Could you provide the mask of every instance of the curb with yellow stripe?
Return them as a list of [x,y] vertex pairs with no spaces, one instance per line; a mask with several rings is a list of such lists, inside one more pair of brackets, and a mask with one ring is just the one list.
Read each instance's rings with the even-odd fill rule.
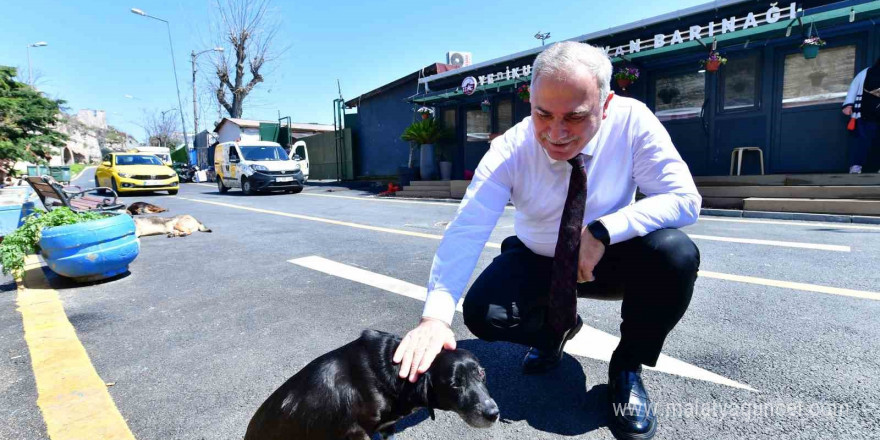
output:
[[53,440],[131,440],[135,438],[115,404],[107,389],[107,385],[98,375],[66,314],[57,291],[52,289],[43,271],[41,262],[34,254],[26,258],[24,271],[21,277],[16,279],[18,285],[17,304],[22,317],[24,335],[30,354],[38,395],[37,404],[43,414],[49,438]]

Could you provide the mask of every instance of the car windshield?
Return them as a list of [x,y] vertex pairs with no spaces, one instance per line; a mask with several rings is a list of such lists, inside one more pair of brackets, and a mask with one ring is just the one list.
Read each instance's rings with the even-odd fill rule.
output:
[[117,155],[115,159],[116,165],[163,165],[163,163],[157,156],[153,155]]
[[245,160],[254,161],[264,161],[289,160],[286,152],[281,146],[239,146],[240,149]]

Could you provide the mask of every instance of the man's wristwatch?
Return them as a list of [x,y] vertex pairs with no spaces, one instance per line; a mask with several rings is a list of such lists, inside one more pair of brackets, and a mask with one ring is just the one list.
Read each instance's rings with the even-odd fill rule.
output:
[[610,236],[608,231],[604,225],[599,221],[597,220],[590,223],[587,227],[592,236],[601,242],[606,248],[610,246]]

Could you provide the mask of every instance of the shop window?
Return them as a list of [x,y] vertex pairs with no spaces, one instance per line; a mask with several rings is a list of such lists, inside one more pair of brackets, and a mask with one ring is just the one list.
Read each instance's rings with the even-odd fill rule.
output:
[[655,115],[662,121],[693,118],[699,117],[705,98],[705,78],[704,73],[686,73],[657,78],[655,82]]
[[483,112],[480,108],[466,111],[466,142],[486,142],[489,140],[490,128],[490,113]]
[[455,134],[456,126],[456,111],[453,107],[448,109],[444,109],[442,113],[442,122],[443,126],[451,132]]
[[817,57],[813,59],[805,59],[800,51],[786,56],[784,67],[783,96],[782,100],[783,108],[788,108],[831,103],[842,103],[846,96],[849,85],[853,78],[855,67],[856,45],[821,49]]
[[511,99],[506,99],[498,102],[497,107],[497,128],[496,133],[502,134],[513,126],[513,103]]
[[755,108],[758,106],[757,93],[757,83],[759,64],[757,55],[753,55],[746,58],[731,58],[723,69],[723,83],[724,97],[723,110],[742,110]]

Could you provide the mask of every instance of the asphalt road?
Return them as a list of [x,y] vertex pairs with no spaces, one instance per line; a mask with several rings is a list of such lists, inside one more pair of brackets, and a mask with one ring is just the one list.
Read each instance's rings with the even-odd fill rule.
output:
[[[169,215],[190,213],[214,230],[183,238],[143,237],[141,252],[127,276],[108,282],[79,287],[54,277],[68,317],[103,381],[116,383],[108,390],[137,439],[241,439],[252,413],[274,389],[312,359],[357,337],[365,327],[403,334],[417,322],[422,306],[420,301],[343,277],[346,273],[312,269],[289,261],[314,256],[424,287],[439,236],[456,211],[456,204],[390,201],[332,185],[309,186],[302,194],[243,196],[237,189],[221,196],[211,185],[185,184],[177,197],[154,195],[125,197],[126,203],[143,200],[169,208]],[[748,387],[755,391],[688,377],[675,367],[666,372],[646,371],[643,376],[659,415],[658,439],[737,439],[754,438],[841,439],[876,438],[880,393],[880,295],[869,299],[815,291],[817,286],[880,292],[880,227],[776,221],[734,221],[706,217],[684,231],[693,236],[702,253],[701,272],[689,310],[667,340],[663,354]],[[457,317],[453,324],[460,346],[474,351],[486,368],[490,391],[501,408],[502,422],[487,430],[470,429],[455,414],[439,412],[435,422],[422,411],[401,422],[399,439],[467,438],[474,439],[613,438],[607,428],[607,363],[598,356],[567,356],[556,373],[537,377],[520,375],[518,366],[526,347],[478,341]],[[15,297],[15,285],[7,277],[0,286],[1,400],[0,439],[47,439]],[[596,332],[618,335],[620,302],[579,301],[579,313]],[[512,234],[513,210],[507,210],[490,238],[493,244]],[[484,250],[475,275],[499,252],[491,246]],[[760,244],[724,241],[718,238],[764,240]],[[752,277],[751,282],[731,281],[729,275]],[[79,180],[86,185],[94,179],[88,170]],[[794,287],[777,282],[804,283]]]

